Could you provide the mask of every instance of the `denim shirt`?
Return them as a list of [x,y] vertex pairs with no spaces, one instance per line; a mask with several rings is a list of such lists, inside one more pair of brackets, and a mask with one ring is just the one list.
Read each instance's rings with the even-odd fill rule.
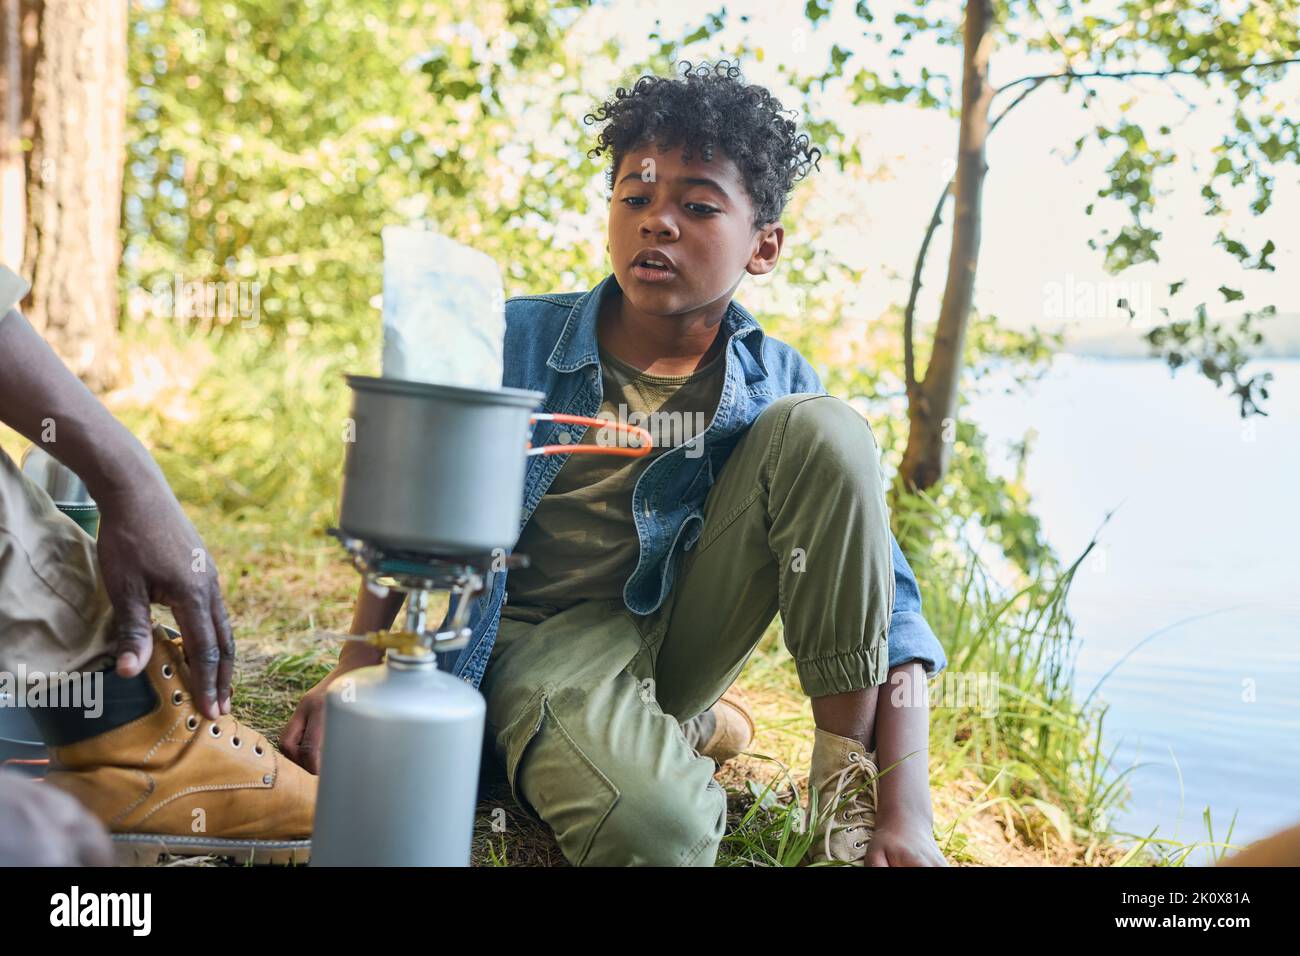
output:
[[[700,538],[705,497],[734,446],[761,412],[776,398],[793,393],[826,393],[812,366],[791,346],[765,335],[757,321],[733,299],[723,317],[721,334],[726,337],[725,377],[718,407],[703,436],[664,452],[644,470],[633,490],[633,510],[641,555],[624,588],[624,603],[633,613],[648,614],[659,608],[672,588],[677,562],[671,560],[677,547],[689,552]],[[604,396],[597,347],[597,319],[603,297],[619,289],[612,273],[589,292],[515,296],[506,301],[503,386],[538,391],[546,395],[541,411],[592,417],[598,413]],[[895,604],[888,634],[889,667],[920,659],[929,678],[947,667],[945,653],[922,614],[920,593],[913,573],[891,532],[895,578]],[[487,668],[505,597],[508,571],[497,571],[470,611],[472,635],[465,648],[438,653],[439,665],[477,688]],[[521,532],[568,456],[556,455],[528,457],[519,527]],[[536,424],[531,440],[534,446],[566,443],[578,444],[588,426],[542,421]]]

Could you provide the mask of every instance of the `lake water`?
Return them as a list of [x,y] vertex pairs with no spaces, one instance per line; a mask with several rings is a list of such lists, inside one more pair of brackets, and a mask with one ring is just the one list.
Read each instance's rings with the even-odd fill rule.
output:
[[1060,355],[1043,380],[1014,395],[990,394],[974,397],[967,413],[990,434],[991,450],[1036,431],[1025,477],[1048,540],[1067,564],[1083,550],[1109,510],[1119,508],[1101,532],[1098,547],[1077,573],[1068,603],[1081,641],[1076,670],[1080,700],[1121,659],[1098,693],[1111,706],[1102,728],[1115,771],[1142,764],[1127,777],[1133,796],[1114,822],[1119,829],[1189,842],[1208,839],[1201,814],[1208,805],[1218,841],[1237,811],[1232,843],[1239,845],[1300,821],[1300,428],[1300,360],[1270,360],[1257,365],[1274,373],[1265,418],[1240,419],[1236,401],[1187,368],[1173,377],[1161,362],[1100,360]]

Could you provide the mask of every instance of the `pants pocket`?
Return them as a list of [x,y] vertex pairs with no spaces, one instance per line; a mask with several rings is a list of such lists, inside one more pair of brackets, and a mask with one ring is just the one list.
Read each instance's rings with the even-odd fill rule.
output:
[[[512,795],[518,805],[532,817],[552,829],[566,857],[573,866],[583,865],[598,832],[620,797],[620,790],[590,759],[560,721],[553,708],[554,685],[547,682],[503,732],[506,772]],[[537,798],[539,806],[532,805],[525,795],[520,773],[524,770],[530,774],[529,788]],[[528,767],[523,766],[525,756],[530,756]]]

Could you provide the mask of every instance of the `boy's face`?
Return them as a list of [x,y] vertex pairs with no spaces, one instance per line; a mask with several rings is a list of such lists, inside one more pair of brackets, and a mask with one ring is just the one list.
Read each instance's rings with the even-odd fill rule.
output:
[[[608,227],[608,247],[616,279],[630,305],[646,314],[666,316],[705,311],[712,318],[715,305],[719,316],[745,274],[768,274],[777,264],[784,229],[776,222],[754,229],[755,210],[737,166],[718,148],[710,161],[703,161],[696,149],[689,163],[682,162],[680,146],[661,153],[654,142],[624,155],[616,167]],[[670,272],[648,272],[636,264],[643,249],[659,249],[672,261]]]

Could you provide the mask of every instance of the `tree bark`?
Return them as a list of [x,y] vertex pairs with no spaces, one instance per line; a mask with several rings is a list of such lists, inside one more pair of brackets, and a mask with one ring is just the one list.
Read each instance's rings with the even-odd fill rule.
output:
[[909,405],[909,438],[899,474],[906,488],[921,490],[932,487],[944,476],[951,456],[964,340],[972,305],[980,242],[982,190],[987,170],[985,146],[990,127],[990,106],[995,90],[988,82],[988,67],[993,41],[990,0],[968,0],[965,8],[962,103],[955,189],[955,209],[949,265],[932,352],[925,375],[913,392]]
[[127,0],[0,0],[0,84],[0,103],[5,112],[0,162],[6,189],[0,196],[4,260],[33,284],[21,308],[60,356],[94,390],[109,388],[117,376],[118,272],[121,252],[120,225],[125,126]]

